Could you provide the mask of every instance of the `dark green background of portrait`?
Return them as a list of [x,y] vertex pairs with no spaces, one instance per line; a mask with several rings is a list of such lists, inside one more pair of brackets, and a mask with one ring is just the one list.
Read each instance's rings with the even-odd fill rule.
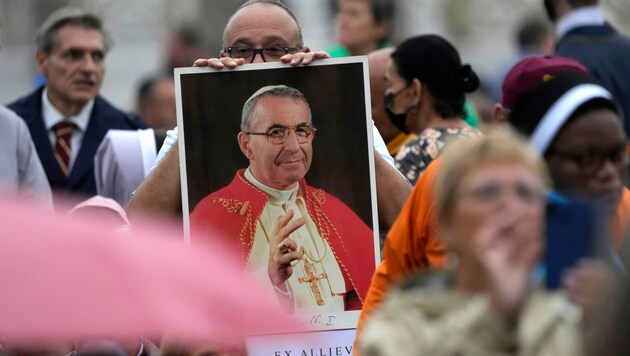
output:
[[237,170],[248,166],[248,162],[238,146],[237,135],[240,130],[241,113],[244,103],[255,91],[264,86],[284,84],[300,90],[308,100],[317,131],[313,143],[313,157],[311,167],[306,177],[307,183],[316,188],[321,188],[340,199],[356,213],[367,225],[373,228],[368,151],[374,149],[368,146],[367,129],[372,129],[372,124],[366,125],[366,97],[362,62],[357,63],[249,70],[221,71],[180,75],[188,189],[189,213],[207,195],[229,184]]

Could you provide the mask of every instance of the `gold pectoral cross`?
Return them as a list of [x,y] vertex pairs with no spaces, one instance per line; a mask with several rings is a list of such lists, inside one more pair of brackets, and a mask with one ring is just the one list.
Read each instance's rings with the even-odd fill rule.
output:
[[316,302],[318,306],[324,306],[325,302],[322,296],[321,291],[317,283],[318,280],[324,279],[328,278],[326,273],[315,274],[314,264],[310,262],[308,257],[304,253],[304,246],[300,250],[304,258],[302,258],[306,275],[305,277],[299,277],[298,280],[301,283],[309,283],[312,292],[315,296]]

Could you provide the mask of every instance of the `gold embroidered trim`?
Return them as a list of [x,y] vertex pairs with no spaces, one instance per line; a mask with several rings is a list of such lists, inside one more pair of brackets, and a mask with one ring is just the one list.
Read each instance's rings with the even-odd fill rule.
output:
[[[345,272],[347,276],[361,303],[363,305],[363,300],[356,286],[348,269],[340,258],[330,242],[330,237],[334,237],[339,241],[346,256],[350,256],[341,236],[330,220],[323,211],[321,207],[325,200],[325,192],[320,189],[311,189],[305,194],[307,201],[306,207],[309,214],[313,219],[321,236],[327,241],[336,260],[341,267]],[[315,201],[310,204],[308,199],[311,194]],[[311,206],[315,210],[311,212]]]
[[256,223],[257,219],[253,219],[252,212],[249,201],[244,202],[237,199],[213,198],[213,203],[219,203],[229,213],[234,213],[245,217],[245,221],[242,228],[239,233],[238,237],[242,247],[241,250],[241,257],[243,266],[245,266],[249,257],[249,251],[251,251],[253,245],[256,228]]
[[212,199],[213,203],[220,203],[224,209],[225,208],[229,213],[234,213],[239,212],[244,204],[244,203],[239,200],[235,199],[215,198]]

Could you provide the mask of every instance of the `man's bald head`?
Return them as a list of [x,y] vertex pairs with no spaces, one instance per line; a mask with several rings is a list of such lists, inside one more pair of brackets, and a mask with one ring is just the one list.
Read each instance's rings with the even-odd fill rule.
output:
[[389,119],[385,111],[384,99],[386,87],[384,76],[385,71],[388,63],[391,59],[391,54],[395,48],[386,48],[374,51],[368,54],[371,99],[372,115],[374,122],[386,143],[401,132],[393,125]]
[[384,79],[384,74],[388,63],[391,59],[391,55],[395,48],[393,47],[389,47],[374,51],[368,54],[368,60],[370,71],[370,75],[371,87],[373,87],[372,82],[373,79],[380,79],[376,82],[380,83],[383,82],[382,88],[383,88],[382,94],[385,92]]
[[244,26],[257,27],[262,37],[266,35],[265,31],[269,29],[264,20],[278,20],[273,27],[277,28],[282,27],[286,30],[285,34],[291,42],[291,46],[303,47],[303,37],[301,28],[293,11],[281,1],[277,0],[249,0],[243,4],[232,14],[225,27],[223,35],[223,48],[234,45],[234,41],[238,31]]

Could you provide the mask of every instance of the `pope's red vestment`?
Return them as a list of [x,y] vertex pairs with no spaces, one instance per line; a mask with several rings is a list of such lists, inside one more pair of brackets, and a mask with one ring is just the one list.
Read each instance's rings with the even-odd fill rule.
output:
[[[326,239],[341,269],[348,292],[355,290],[361,304],[366,295],[375,266],[374,243],[373,232],[354,212],[338,199],[322,190],[311,187],[303,179],[299,181],[299,194],[304,197],[307,210],[322,237]],[[239,170],[229,185],[205,197],[194,209],[190,216],[190,223],[194,238],[207,238],[214,242],[221,242],[240,249],[243,266],[247,264],[254,241],[258,222],[268,199],[267,194],[257,188],[244,178],[244,170]],[[361,309],[360,304],[346,305],[346,310]]]

